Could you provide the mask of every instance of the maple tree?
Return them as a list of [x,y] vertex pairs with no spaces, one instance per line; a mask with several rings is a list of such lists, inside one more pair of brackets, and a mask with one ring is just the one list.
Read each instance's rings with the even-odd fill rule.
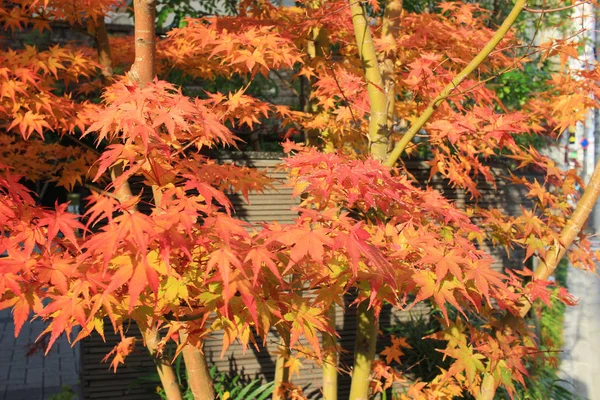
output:
[[[248,347],[275,329],[282,338],[275,398],[303,398],[292,377],[305,358],[324,365],[324,397],[336,399],[337,352],[331,308],[351,292],[357,298],[348,312],[357,312],[358,326],[350,399],[358,400],[397,384],[405,388],[400,398],[437,399],[469,394],[478,399],[490,399],[501,385],[511,394],[527,373],[523,359],[537,356],[536,343],[525,317],[533,301],[554,295],[547,280],[566,251],[573,265],[593,270],[596,258],[581,228],[600,191],[600,172],[595,172],[583,195],[578,200],[576,171],[562,172],[553,161],[514,138],[524,133],[554,137],[583,118],[598,97],[598,70],[566,71],[567,58],[577,56],[577,42],[554,39],[537,47],[522,44],[510,28],[526,6],[519,0],[497,30],[486,26],[487,10],[470,3],[439,3],[439,13],[403,13],[401,1],[367,2],[371,15],[361,2],[307,1],[286,9],[266,2],[240,1],[236,17],[191,19],[159,41],[155,33],[155,3],[149,0],[134,0],[135,38],[109,38],[103,18],[106,13],[123,5],[121,1],[13,0],[0,2],[0,22],[7,30],[48,29],[55,20],[83,27],[96,39],[96,49],[76,46],[0,50],[0,119],[3,125],[0,165],[0,255],[0,308],[13,308],[16,336],[32,313],[48,322],[49,350],[57,337],[81,327],[73,342],[95,333],[104,336],[104,317],[123,338],[109,356],[115,369],[126,360],[137,340],[127,336],[127,321],[135,320],[156,363],[167,398],[182,399],[181,389],[163,349],[174,342],[188,367],[190,386],[195,399],[213,398],[201,343],[210,332],[223,331],[223,352],[236,340]],[[294,224],[264,223],[255,231],[236,218],[226,192],[247,193],[267,189],[272,182],[260,171],[214,162],[201,151],[239,143],[231,128],[251,128],[273,118],[292,132],[304,132],[310,145],[283,142],[288,157],[282,161],[295,195],[302,198]],[[404,310],[425,301],[441,311],[444,329],[430,336],[446,344],[442,351],[452,364],[429,382],[413,381],[393,368],[408,344],[396,337],[376,361],[377,318],[385,303]],[[400,157],[415,155],[423,147],[430,153],[431,171],[478,199],[478,176],[493,185],[497,178],[490,162],[503,157],[541,172],[543,182],[510,175],[511,182],[523,185],[534,206],[515,217],[496,209],[476,205],[464,211],[430,187],[419,187],[407,173]],[[505,71],[521,68],[527,61],[557,57],[560,65],[545,89],[517,109],[507,109],[486,82]],[[303,111],[277,106],[247,93],[254,79],[282,69],[293,70],[310,88],[310,100]],[[82,220],[61,204],[43,209],[20,180],[50,180],[69,189],[86,182],[94,188]],[[173,70],[202,81],[243,76],[247,83],[237,90],[191,98],[163,79]],[[492,258],[480,247],[486,240],[505,248],[519,247],[542,261],[536,271],[497,271],[491,268]],[[152,195],[134,192],[129,182],[140,182]],[[123,77],[114,74],[117,66],[128,71]],[[561,291],[560,298],[569,304],[573,300]],[[426,141],[413,140],[425,130]],[[101,103],[89,100],[101,93]]]

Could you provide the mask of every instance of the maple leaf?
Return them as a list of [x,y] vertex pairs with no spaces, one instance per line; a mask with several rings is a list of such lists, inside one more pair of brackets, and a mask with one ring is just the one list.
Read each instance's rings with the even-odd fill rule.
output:
[[578,304],[579,303],[579,299],[578,299],[569,293],[567,289],[563,287],[560,287],[558,291],[558,299],[566,305],[570,306],[574,306]]
[[462,281],[463,274],[459,264],[464,260],[458,255],[456,250],[451,250],[448,252],[442,251],[437,248],[430,247],[426,249],[426,255],[421,260],[422,263],[426,264],[430,263],[435,265],[437,280],[437,284],[439,285],[441,281],[445,278],[448,272],[449,272],[458,279]]
[[38,114],[31,111],[28,111],[23,114],[19,114],[14,118],[12,122],[7,129],[10,130],[15,127],[18,126],[21,134],[25,139],[29,138],[33,132],[36,132],[43,138],[44,129],[52,130],[52,128],[45,119],[43,115]]
[[252,261],[253,279],[253,285],[255,286],[258,280],[260,272],[264,264],[275,276],[279,281],[281,285],[283,285],[283,281],[276,263],[277,259],[278,260],[276,256],[264,246],[258,246],[252,248],[248,253],[244,261],[245,263],[251,261]]
[[482,362],[485,358],[483,355],[473,352],[473,347],[461,345],[459,347],[442,350],[442,353],[455,359],[456,360],[447,371],[446,376],[455,376],[464,371],[466,375],[467,384],[470,386],[474,384],[476,375],[479,372],[483,372],[485,368]]
[[81,229],[85,229],[84,225],[78,220],[78,216],[67,211],[68,203],[61,204],[55,203],[55,212],[39,220],[38,225],[43,227],[44,226],[48,227],[47,239],[49,243],[55,238],[60,231],[71,243],[77,247],[79,247],[78,241],[76,237],[76,230]]
[[390,346],[386,346],[384,350],[379,353],[386,357],[386,363],[389,364],[393,361],[396,361],[397,363],[401,363],[400,357],[404,356],[403,348],[412,348],[407,342],[405,338],[393,336],[391,337],[392,345]]
[[283,316],[285,320],[291,323],[290,336],[290,347],[294,346],[302,335],[304,336],[315,353],[318,358],[321,358],[321,350],[320,341],[317,332],[326,332],[332,335],[331,329],[324,316],[322,309],[310,305],[306,299],[295,297],[293,300],[293,309]]
[[113,221],[113,214],[118,208],[118,201],[110,197],[92,191],[92,194],[87,198],[88,206],[85,215],[87,219],[86,229],[107,218],[109,224]]
[[21,176],[17,175],[12,175],[7,169],[3,168],[3,172],[0,176],[0,190],[6,190],[11,197],[19,198],[27,204],[31,205],[36,203],[35,202],[30,193],[32,193],[31,191],[21,184],[19,182]]
[[277,236],[277,240],[283,244],[291,247],[290,257],[290,261],[296,263],[300,262],[306,255],[316,261],[322,261],[325,250],[325,246],[332,246],[334,242],[328,235],[328,230],[324,228],[311,229],[310,227],[300,227],[298,228],[292,228]]
[[134,350],[136,338],[134,337],[121,338],[123,339],[101,360],[105,362],[112,356],[111,366],[115,372],[120,364],[124,364],[126,357]]
[[241,270],[242,268],[242,264],[234,252],[228,247],[223,247],[211,252],[207,265],[207,269],[210,270],[216,266],[223,283],[224,291],[228,293],[229,287],[231,270],[231,266]]
[[295,375],[300,376],[300,370],[302,366],[302,363],[298,357],[290,356],[289,356],[285,363],[285,366],[289,369],[289,373],[292,377],[295,373]]
[[21,295],[14,297],[11,299],[0,301],[0,309],[4,309],[8,307],[13,307],[14,334],[17,338],[23,326],[23,325],[30,316],[32,310],[30,298],[22,293]]
[[552,282],[539,279],[535,279],[528,284],[527,288],[532,302],[538,299],[542,300],[546,305],[550,306],[551,302],[550,296],[551,292],[547,287],[552,284]]

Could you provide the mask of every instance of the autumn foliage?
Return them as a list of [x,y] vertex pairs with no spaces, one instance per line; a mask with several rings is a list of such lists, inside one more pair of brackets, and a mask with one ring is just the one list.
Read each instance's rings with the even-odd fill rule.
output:
[[[0,55],[0,282],[0,307],[13,309],[16,336],[32,315],[47,320],[48,352],[59,335],[68,334],[75,342],[91,335],[104,335],[104,318],[123,339],[110,356],[115,370],[136,344],[125,329],[132,319],[144,331],[160,331],[157,354],[170,342],[201,349],[204,336],[223,331],[223,352],[236,340],[249,347],[275,329],[285,339],[287,366],[294,372],[302,362],[321,362],[332,349],[322,346],[322,334],[336,336],[326,311],[350,293],[357,297],[347,313],[366,303],[376,317],[385,304],[408,310],[422,301],[441,311],[444,329],[430,336],[446,343],[442,353],[453,362],[432,381],[414,381],[393,368],[409,344],[396,336],[372,366],[372,391],[402,386],[401,398],[438,399],[468,394],[483,399],[486,384],[513,392],[516,383],[523,383],[528,359],[545,357],[537,353],[534,335],[521,313],[524,302],[545,301],[552,295],[547,277],[533,277],[530,270],[496,272],[483,244],[525,250],[526,258],[555,258],[556,246],[563,246],[561,232],[570,220],[581,182],[574,170],[562,172],[553,161],[519,138],[527,134],[556,140],[563,130],[581,120],[599,97],[597,69],[574,73],[558,67],[545,89],[516,109],[507,108],[489,83],[502,72],[523,68],[526,63],[553,60],[564,67],[569,56],[575,56],[578,43],[559,40],[528,48],[512,30],[491,55],[446,98],[439,100],[419,139],[407,146],[399,163],[388,169],[370,150],[369,120],[374,108],[355,36],[350,8],[345,1],[300,2],[298,7],[280,8],[265,2],[240,1],[238,16],[187,20],[187,25],[170,31],[156,43],[158,77],[153,82],[138,82],[133,75],[103,77],[95,49],[77,45],[10,48],[10,32],[25,29],[50,30],[52,22],[66,22],[97,35],[103,15],[121,5],[119,1],[12,0],[0,2],[0,22],[7,32]],[[402,14],[391,40],[381,32],[386,17],[378,2],[369,2],[374,48],[381,64],[391,59],[392,71],[382,79],[393,99],[386,127],[382,127],[390,150],[437,96],[495,35],[486,10],[472,3],[440,3],[436,13]],[[252,129],[274,119],[289,133],[302,132],[319,138],[308,145],[283,141],[287,157],[281,162],[295,195],[301,199],[296,220],[289,226],[267,221],[257,228],[238,220],[226,193],[261,192],[273,184],[261,171],[214,162],[205,150],[236,147],[242,142],[233,132]],[[501,177],[524,187],[531,204],[517,216],[477,204],[480,180],[496,185],[498,159],[508,160],[519,168],[534,168],[541,180],[530,181],[506,168]],[[304,110],[273,104],[250,93],[253,80],[286,69],[311,90]],[[51,181],[70,190],[80,184],[93,189],[81,218],[67,211],[67,203],[43,209],[24,181]],[[426,154],[432,176],[438,174],[474,199],[473,206],[462,210],[437,191],[409,175],[402,160]],[[207,92],[196,98],[185,96],[180,87],[164,80],[174,72],[205,82],[243,77],[247,84],[229,92]],[[112,67],[127,71],[133,62],[133,38],[111,37]],[[595,257],[582,234],[573,242],[568,257],[579,268],[594,270]],[[302,396],[292,381],[281,387],[295,396]],[[147,190],[131,192],[131,182]]]

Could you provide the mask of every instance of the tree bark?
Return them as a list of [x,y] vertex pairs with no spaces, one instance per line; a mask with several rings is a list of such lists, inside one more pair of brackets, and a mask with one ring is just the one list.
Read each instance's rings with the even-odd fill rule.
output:
[[138,82],[142,85],[153,81],[156,74],[156,54],[155,11],[155,0],[134,0],[134,7],[135,35],[135,60],[130,72],[130,79]]
[[359,56],[362,62],[365,73],[365,78],[367,82],[367,88],[370,104],[369,139],[369,154],[374,158],[383,161],[387,157],[389,138],[387,127],[387,97],[384,91],[384,87],[382,78],[378,63],[378,58],[365,12],[361,2],[350,0],[350,8],[352,15],[352,21],[358,49]]
[[278,347],[279,353],[277,357],[275,368],[274,389],[272,400],[283,400],[287,397],[284,393],[284,386],[289,383],[290,378],[289,371],[289,367],[285,364],[288,362],[290,355],[289,340],[290,338],[289,331],[282,336]]
[[[135,60],[128,78],[142,85],[152,82],[155,76],[155,4],[154,0],[134,0]],[[145,343],[155,363],[160,380],[168,400],[183,400],[177,378],[168,360],[157,353],[157,347],[160,340],[158,329],[151,327],[142,332]],[[129,186],[126,182],[121,188],[117,188],[117,195],[126,200],[131,197],[131,191]],[[111,171],[111,176],[114,181],[122,172],[121,166],[117,165]]]
[[403,0],[387,0],[382,26],[382,40],[388,47],[392,49],[388,54],[384,56],[380,64],[381,75],[383,82],[383,86],[386,96],[387,127],[387,131],[391,133],[393,127],[394,121],[395,89],[395,65],[397,57],[397,41],[399,34],[401,23]]
[[108,35],[104,19],[102,18],[98,18],[95,30],[95,39],[97,47],[98,59],[101,68],[101,72],[104,84],[106,84],[113,78],[113,70],[111,52]]
[[[375,159],[382,161],[386,159],[389,147],[389,126],[393,116],[393,109],[388,108],[390,101],[386,92],[376,50],[373,42],[369,24],[362,3],[350,0],[350,8],[352,16],[352,20],[359,56],[363,64],[370,105],[369,138],[369,155]],[[355,345],[354,364],[352,374],[351,392],[349,400],[367,400],[369,396],[371,367],[375,358],[378,322],[373,309],[369,309],[369,303],[367,299],[358,305],[357,316],[358,324]],[[393,36],[396,32],[396,24],[400,22],[395,17],[397,13],[401,13],[401,2],[400,9],[387,10],[388,20],[385,30],[387,40],[394,40]],[[390,60],[385,70],[390,81],[393,81],[393,73],[394,63]],[[394,7],[398,5],[397,1],[389,0]],[[393,98],[393,88],[392,92],[388,92]],[[393,17],[393,21],[388,18]]]
[[[313,61],[318,57],[323,58],[329,51],[330,44],[328,34],[325,28],[318,26],[314,26],[309,33],[309,38],[306,42],[306,51],[310,60]],[[309,79],[304,79],[303,84],[303,95],[305,98],[302,105],[303,112],[314,114],[318,111],[316,99],[311,99],[311,88],[317,81],[314,76]],[[305,132],[305,141],[307,145],[313,146],[317,146],[322,142],[323,134],[315,129],[310,129]],[[322,6],[322,0],[312,0],[307,5],[308,8],[315,9]]]
[[182,400],[182,397],[177,378],[172,367],[165,357],[159,356],[157,352],[158,345],[160,338],[157,328],[150,327],[142,331],[143,338],[147,348],[149,351],[155,363],[160,380],[168,400]]
[[[323,334],[323,346],[327,352],[323,361],[323,400],[337,400],[338,386],[338,360],[336,348],[337,341],[335,335]],[[336,327],[336,316],[335,305],[331,305],[327,313],[330,325],[335,332]]]
[[372,363],[375,359],[376,343],[378,328],[378,321],[375,316],[373,308],[369,308],[368,300],[364,300],[358,307],[357,314],[357,331],[354,355],[354,365],[352,373],[352,379],[349,400],[368,400],[371,378],[371,371]]
[[[182,352],[188,378],[188,384],[195,400],[214,400],[215,396],[212,379],[209,370],[204,353],[194,346],[188,344],[183,347]],[[187,341],[188,333],[180,330],[180,337],[182,342]]]

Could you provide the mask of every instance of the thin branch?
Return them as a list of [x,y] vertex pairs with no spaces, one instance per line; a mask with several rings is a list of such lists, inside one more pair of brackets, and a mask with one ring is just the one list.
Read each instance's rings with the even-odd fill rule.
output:
[[117,200],[121,200],[118,196],[108,191],[91,184],[84,184],[83,186],[86,188],[96,192],[100,194]]
[[509,15],[491,39],[474,59],[452,80],[430,104],[408,131],[402,138],[388,157],[384,164],[385,165],[392,168],[413,138],[427,122],[431,117],[437,108],[448,98],[467,76],[471,74],[490,54],[504,37],[519,15],[526,3],[526,0],[517,0]]
[[351,103],[347,97],[345,93],[338,80],[332,65],[328,63],[327,67],[330,69],[332,76],[341,95],[347,105],[351,115],[351,117],[355,126],[358,127],[358,122],[356,118],[352,109]]
[[95,148],[85,143],[72,135],[66,135],[62,136],[65,137],[77,144],[90,151],[97,155],[101,155],[102,153]]
[[570,5],[557,8],[549,9],[532,9],[527,7],[523,7],[523,10],[527,12],[534,13],[539,13],[541,14],[557,12],[566,10],[577,7],[583,5],[592,3],[589,1],[583,1],[578,3]]
[[292,84],[279,73],[276,69],[273,69],[269,72],[273,72],[280,80],[283,83],[293,92],[295,96],[300,97],[300,95],[296,89]]

